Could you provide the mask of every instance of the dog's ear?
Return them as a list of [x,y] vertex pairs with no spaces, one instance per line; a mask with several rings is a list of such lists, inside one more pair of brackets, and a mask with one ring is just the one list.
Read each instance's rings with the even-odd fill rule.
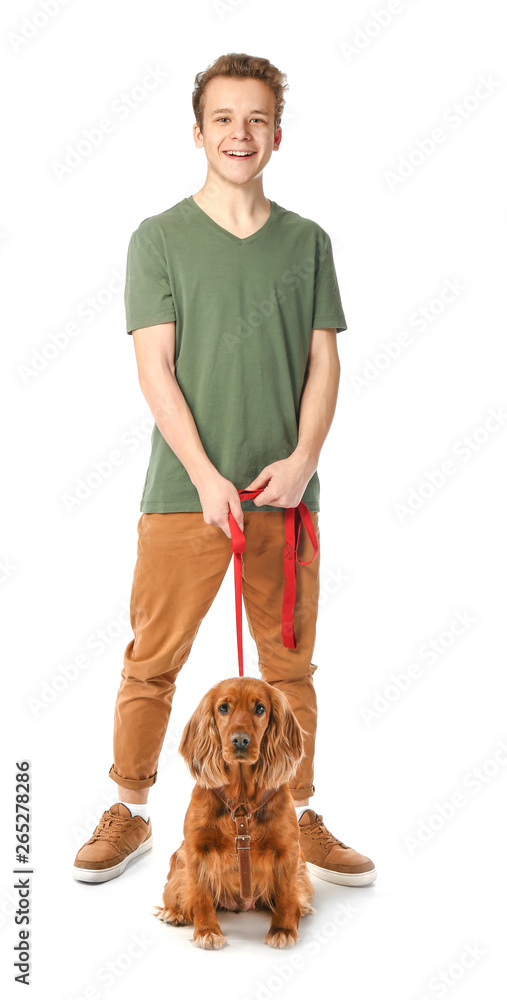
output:
[[262,788],[276,788],[292,779],[304,755],[303,730],[296,718],[285,695],[270,684],[270,718],[261,742],[259,758],[253,769],[254,780]]
[[192,775],[200,785],[209,788],[219,786],[227,782],[227,775],[224,766],[220,736],[215,722],[213,708],[214,695],[213,691],[209,691],[203,698],[184,728],[179,749]]

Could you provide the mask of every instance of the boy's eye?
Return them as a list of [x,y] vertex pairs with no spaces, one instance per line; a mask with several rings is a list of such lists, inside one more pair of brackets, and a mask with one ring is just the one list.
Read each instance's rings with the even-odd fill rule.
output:
[[227,714],[228,713],[228,709],[229,707],[227,703],[224,703],[220,705],[218,709],[219,713],[223,714]]

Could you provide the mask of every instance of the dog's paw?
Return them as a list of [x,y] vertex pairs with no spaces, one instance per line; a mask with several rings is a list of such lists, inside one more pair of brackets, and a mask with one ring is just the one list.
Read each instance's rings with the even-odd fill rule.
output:
[[194,932],[193,944],[197,947],[207,950],[217,950],[227,944],[227,940],[221,931],[217,932],[209,929],[205,929],[199,932]]
[[175,926],[189,925],[192,922],[181,913],[179,913],[170,908],[166,908],[158,906],[153,907],[153,915],[162,921],[169,923]]
[[301,908],[301,916],[305,916],[306,915],[315,913],[315,909],[309,904],[304,904]]
[[263,942],[274,948],[283,948],[295,945],[298,939],[298,934],[297,930],[292,930],[281,928],[271,928],[263,939]]

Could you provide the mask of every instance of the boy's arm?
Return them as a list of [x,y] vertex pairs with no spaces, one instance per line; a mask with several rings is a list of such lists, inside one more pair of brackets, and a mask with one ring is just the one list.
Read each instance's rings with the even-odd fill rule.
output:
[[340,366],[336,342],[336,328],[321,328],[312,330],[310,351],[300,401],[298,432],[298,445],[288,457],[265,466],[245,489],[256,489],[269,480],[263,492],[252,502],[257,506],[264,504],[293,507],[298,505],[309,481],[317,468],[320,452],[332,422],[336,406],[340,374]]
[[140,387],[162,436],[184,467],[198,492],[206,523],[220,526],[229,539],[228,514],[230,508],[239,526],[243,528],[243,513],[237,490],[232,483],[222,477],[205,452],[191,411],[176,379],[174,360],[176,326],[175,321],[132,330]]
[[300,402],[298,437],[298,443],[291,457],[301,462],[309,479],[317,469],[320,452],[331,425],[335,413],[340,377],[340,364],[337,348],[336,328],[312,330],[310,348],[304,385]]
[[161,433],[174,453],[184,466],[196,488],[211,473],[217,471],[207,456],[200,439],[194,419],[176,379],[174,361],[175,321],[132,331],[134,342],[140,387]]

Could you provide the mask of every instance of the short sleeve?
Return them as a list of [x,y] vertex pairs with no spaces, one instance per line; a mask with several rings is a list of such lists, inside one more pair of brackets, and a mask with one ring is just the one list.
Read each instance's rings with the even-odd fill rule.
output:
[[142,235],[138,228],[132,235],[128,246],[124,300],[125,304],[127,333],[131,334],[133,330],[175,320],[176,316],[166,264],[162,254],[150,239]]
[[331,243],[329,236],[322,230],[322,236],[318,243],[318,257],[315,278],[312,329],[319,329],[336,328],[336,330],[347,330],[347,325],[343,310],[335,268]]

